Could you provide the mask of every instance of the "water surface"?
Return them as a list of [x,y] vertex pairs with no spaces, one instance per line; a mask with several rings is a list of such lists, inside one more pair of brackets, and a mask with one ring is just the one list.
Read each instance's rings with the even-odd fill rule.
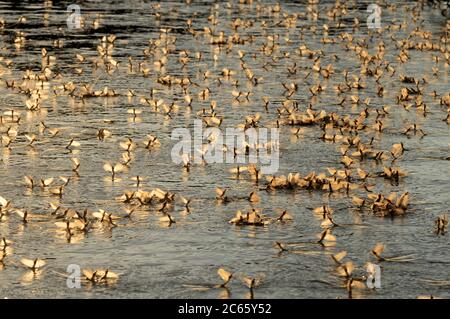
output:
[[[434,90],[441,96],[449,93],[448,67],[441,52],[411,50],[409,63],[400,64],[396,58],[399,52],[388,32],[368,38],[366,1],[356,1],[343,21],[348,26],[339,28],[325,13],[334,6],[334,1],[322,1],[317,5],[308,5],[306,1],[282,4],[282,13],[271,12],[267,7],[276,4],[264,1],[264,10],[256,11],[256,4],[233,4],[228,8],[225,2],[194,1],[190,4],[161,1],[159,10],[148,1],[79,1],[86,26],[79,30],[68,30],[66,23],[68,1],[58,1],[52,5],[38,1],[9,2],[0,0],[0,17],[6,21],[0,32],[1,62],[0,111],[20,110],[22,118],[19,133],[10,150],[0,146],[0,195],[13,201],[14,207],[26,209],[35,214],[26,226],[14,214],[0,222],[0,235],[13,241],[14,253],[6,258],[0,274],[0,296],[11,298],[111,298],[216,298],[226,296],[223,289],[196,291],[186,288],[186,284],[218,283],[217,268],[223,267],[237,273],[264,277],[263,284],[254,291],[257,298],[326,298],[347,297],[333,272],[334,264],[328,255],[278,254],[273,242],[313,241],[322,228],[311,210],[326,203],[333,208],[337,223],[365,223],[368,227],[338,227],[333,231],[338,243],[327,251],[348,250],[348,256],[359,268],[354,272],[362,276],[365,262],[373,260],[369,251],[378,241],[387,244],[386,254],[415,254],[417,259],[409,263],[383,263],[381,289],[361,291],[360,296],[367,298],[413,298],[424,293],[448,297],[448,287],[436,287],[422,282],[427,278],[448,280],[450,259],[448,235],[438,236],[433,233],[436,216],[448,212],[450,201],[449,141],[449,127],[443,120],[448,110],[429,94]],[[338,35],[344,32],[353,33],[356,39],[366,38],[369,51],[373,54],[381,40],[386,46],[385,58],[397,69],[395,76],[383,75],[381,82],[385,88],[385,97],[378,97],[374,77],[362,77],[367,88],[347,95],[359,94],[362,100],[371,97],[370,108],[390,107],[383,134],[361,132],[364,142],[374,135],[376,148],[388,151],[394,143],[403,142],[408,150],[396,164],[408,173],[396,186],[381,178],[368,179],[375,192],[411,192],[411,204],[405,217],[381,218],[356,210],[347,195],[305,190],[268,192],[258,191],[262,201],[253,205],[243,200],[219,205],[215,199],[215,186],[228,187],[231,195],[242,196],[263,187],[246,178],[233,179],[228,170],[234,165],[194,165],[188,173],[171,161],[170,152],[175,142],[170,138],[173,128],[192,127],[197,112],[217,100],[218,112],[224,119],[223,127],[233,127],[242,122],[245,116],[261,112],[263,125],[274,128],[277,117],[276,109],[286,99],[281,83],[297,82],[299,87],[291,99],[298,102],[300,110],[305,110],[310,102],[309,87],[320,82],[328,88],[314,101],[314,108],[355,116],[365,108],[361,105],[340,107],[333,86],[343,82],[343,69],[359,77],[360,61],[353,52],[346,51]],[[56,231],[49,203],[58,202],[65,207],[76,209],[104,210],[121,214],[126,206],[113,200],[127,190],[137,189],[131,176],[146,176],[142,188],[148,190],[158,187],[193,199],[191,215],[181,216],[182,207],[176,205],[173,214],[177,222],[169,228],[158,223],[160,215],[153,209],[139,208],[131,220],[119,222],[120,227],[97,229],[70,243]],[[342,168],[338,143],[320,141],[321,129],[307,126],[300,137],[293,136],[288,125],[280,128],[280,168],[278,174],[320,172],[327,167]],[[199,85],[188,88],[194,99],[191,112],[187,110],[183,91],[177,86],[168,87],[157,83],[157,70],[152,63],[160,58],[142,54],[150,40],[159,39],[161,28],[170,28],[177,39],[175,50],[168,55],[165,74],[190,78]],[[55,59],[51,70],[63,76],[45,83],[41,111],[35,112],[25,110],[26,95],[7,88],[3,80],[20,81],[26,69],[40,72],[42,47]],[[77,264],[84,268],[107,267],[122,275],[115,285],[69,289],[61,275],[69,264]],[[253,21],[252,27],[238,29],[242,38],[255,37],[253,42],[234,46],[229,53],[210,44],[202,34],[194,37],[187,32],[186,21],[191,18],[193,30],[200,32],[209,27],[228,36],[232,34],[232,20]],[[426,117],[414,109],[406,111],[396,103],[396,97],[405,85],[398,80],[400,73],[427,79],[424,101],[429,111]],[[60,200],[37,187],[32,192],[26,189],[22,176],[31,175],[37,179],[72,175],[70,157],[81,160],[79,175],[70,182]],[[294,216],[294,222],[270,224],[266,227],[237,227],[228,223],[238,209],[249,210],[252,206],[275,218],[285,208]],[[106,86],[120,93],[119,97],[78,99],[52,93],[54,88],[70,81],[78,85],[89,83],[97,90]],[[411,23],[411,9],[417,3],[409,1],[393,1],[397,10],[383,10],[382,25],[405,24],[406,29],[396,32],[396,39],[405,39],[418,24]],[[106,160],[119,161],[122,151],[118,145],[129,137],[140,145],[135,151],[129,171],[113,182],[102,167]],[[96,49],[104,35],[117,36],[112,56],[120,65],[110,76],[101,68],[94,70],[90,61],[98,56]],[[420,11],[420,28],[430,32],[434,42],[445,33],[446,19],[438,8],[425,4]],[[314,61],[298,55],[298,48],[305,44],[312,50],[323,50],[322,66],[333,63],[335,74],[327,81],[314,73],[305,79]],[[253,92],[249,101],[236,102],[230,91],[235,89],[230,82],[218,87],[215,81],[225,67],[237,71],[238,90]],[[156,98],[180,105],[180,110],[168,117],[139,102],[142,96],[149,98],[151,89],[157,90]],[[22,278],[26,272],[19,262],[21,257],[49,259],[41,277],[28,283]],[[244,61],[262,81],[257,87],[249,84],[239,66],[238,49],[248,53]],[[268,37],[279,35],[275,62],[259,50]],[[400,133],[408,123],[418,123],[428,135],[407,137]],[[147,134],[157,135],[162,147],[149,152],[140,144]],[[228,286],[232,298],[244,298],[248,290],[238,279]],[[38,134],[39,121],[62,130],[55,138]],[[295,28],[287,29],[281,24],[284,13],[299,15]],[[366,160],[359,167],[372,172],[382,171],[382,165]],[[336,44],[321,43],[323,23],[330,27],[328,37],[337,40]],[[181,50],[189,51],[191,61],[184,69],[178,60]],[[99,128],[109,129],[113,136],[101,142],[95,137]],[[127,110],[134,107],[144,110],[137,121],[133,121]],[[141,61],[151,69],[148,78],[136,71]],[[71,152],[64,147],[72,137],[82,146]],[[19,48],[13,44],[18,32],[23,32],[26,42]],[[33,148],[27,146],[26,134],[36,134],[38,139]],[[204,101],[197,94],[207,87],[211,88],[210,98]],[[286,68],[296,62],[299,67],[298,75],[289,75]],[[213,27],[207,17],[217,12],[219,23]],[[270,97],[269,112],[264,111],[262,96]],[[316,22],[306,15],[313,10],[321,13]],[[361,22],[359,29],[352,29],[354,16]],[[75,58],[78,52],[88,60],[80,64]],[[135,71],[129,72],[127,65],[131,55]],[[133,89],[137,96],[128,99],[126,89]],[[205,81],[202,74],[209,69],[212,77]],[[195,62],[195,52],[201,52],[203,59]],[[91,23],[98,17],[100,24],[96,30]],[[7,58],[14,62],[8,69],[4,62]],[[83,74],[77,75],[74,68],[83,68]],[[54,40],[62,41],[60,48],[54,46]],[[18,23],[20,16],[26,16],[26,22]],[[261,28],[261,21],[267,21],[267,28]],[[435,65],[439,70],[435,77],[432,70]],[[441,57],[436,65],[432,56]],[[281,58],[286,51],[290,59]]]

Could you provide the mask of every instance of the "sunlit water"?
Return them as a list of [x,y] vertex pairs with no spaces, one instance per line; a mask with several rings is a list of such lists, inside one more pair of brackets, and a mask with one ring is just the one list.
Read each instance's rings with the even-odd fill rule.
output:
[[[326,298],[347,297],[333,271],[334,265],[329,255],[278,254],[273,242],[314,241],[321,228],[311,209],[326,203],[333,208],[337,223],[363,223],[368,227],[338,227],[332,232],[337,238],[336,246],[326,251],[348,250],[348,259],[360,267],[354,272],[362,276],[365,262],[373,260],[369,251],[378,241],[387,244],[386,255],[415,254],[417,260],[407,263],[383,263],[381,289],[360,291],[360,296],[368,298],[409,298],[424,294],[449,297],[448,287],[436,287],[421,281],[428,278],[449,280],[450,253],[447,236],[433,234],[435,217],[448,211],[450,202],[449,139],[449,128],[445,121],[446,108],[429,94],[434,90],[441,96],[449,92],[448,70],[441,52],[410,50],[410,61],[402,66],[396,59],[399,52],[386,32],[368,41],[369,51],[374,52],[380,40],[385,42],[387,58],[397,70],[395,76],[384,75],[381,81],[386,95],[380,99],[374,77],[363,78],[367,88],[358,92],[361,98],[371,97],[370,108],[391,107],[384,133],[375,135],[375,147],[388,151],[394,143],[403,142],[408,150],[396,164],[408,173],[397,187],[382,178],[368,179],[378,192],[411,192],[411,203],[406,216],[392,219],[375,217],[366,212],[359,213],[346,195],[304,190],[267,192],[259,191],[261,202],[252,205],[243,199],[222,205],[215,200],[215,187],[229,187],[230,196],[244,196],[263,187],[246,178],[233,179],[228,170],[234,165],[193,165],[189,173],[171,161],[170,152],[175,142],[170,139],[173,128],[192,127],[197,112],[215,100],[224,119],[222,127],[235,127],[247,115],[262,114],[262,124],[274,128],[277,117],[276,109],[286,97],[281,83],[298,82],[299,89],[292,97],[304,111],[310,102],[309,87],[320,82],[328,88],[315,101],[314,108],[357,116],[364,106],[341,106],[332,86],[343,82],[343,69],[359,76],[360,62],[355,53],[345,51],[337,36],[341,32],[352,32],[353,17],[358,17],[362,26],[353,32],[355,37],[367,37],[367,1],[357,1],[344,21],[349,26],[338,29],[325,13],[335,2],[326,1],[312,8],[321,12],[317,22],[306,17],[308,4],[282,4],[281,8],[290,14],[300,13],[296,28],[287,29],[280,25],[284,15],[265,9],[257,14],[256,5],[217,4],[196,1],[192,4],[162,2],[159,11],[149,3],[137,1],[78,1],[87,24],[83,30],[68,30],[66,23],[68,1],[46,7],[41,1],[11,2],[0,1],[0,17],[7,23],[0,31],[0,56],[14,62],[9,69],[1,61],[2,79],[19,81],[27,68],[39,73],[43,46],[55,59],[53,71],[65,77],[45,83],[47,96],[38,112],[26,111],[26,95],[7,88],[3,80],[0,84],[0,110],[21,109],[22,122],[19,133],[10,150],[0,146],[0,195],[12,201],[14,207],[26,209],[34,214],[26,226],[13,214],[0,222],[0,235],[13,241],[14,254],[6,257],[0,275],[0,297],[41,298],[45,297],[192,298],[214,298],[226,296],[224,289],[193,291],[183,285],[221,283],[216,271],[221,266],[240,275],[264,276],[264,281],[255,291],[255,298]],[[193,199],[191,215],[181,216],[182,206],[176,205],[173,214],[177,224],[163,228],[158,220],[161,215],[152,209],[139,208],[132,219],[118,221],[120,227],[96,229],[70,243],[56,229],[48,204],[53,201],[72,209],[104,210],[120,214],[126,206],[113,200],[127,190],[137,189],[131,177],[138,175],[147,177],[141,188],[148,190],[158,187]],[[320,141],[321,130],[317,126],[307,127],[299,138],[294,137],[286,125],[280,128],[280,168],[277,174],[319,172],[328,167],[341,167],[339,144]],[[178,85],[170,88],[156,83],[155,58],[143,55],[149,39],[158,39],[161,28],[170,28],[177,39],[175,52],[170,53],[164,73],[189,78],[200,85],[189,90],[194,99],[192,112],[187,111],[184,94]],[[254,42],[235,46],[229,54],[215,49],[202,34],[195,38],[186,31],[186,22],[190,17],[197,32],[210,25],[208,15],[219,11],[215,33],[232,34],[231,21],[237,18],[254,21],[254,26],[239,30],[241,37],[255,36]],[[107,267],[121,275],[116,285],[69,289],[62,275],[69,264],[77,264],[84,268]],[[428,79],[423,100],[430,109],[426,117],[412,108],[409,112],[396,104],[396,97],[405,85],[398,80],[400,73]],[[37,187],[32,192],[26,189],[22,176],[31,175],[37,179],[72,175],[71,157],[80,158],[79,177],[73,177],[60,200]],[[292,223],[272,223],[266,227],[237,227],[228,223],[238,209],[247,210],[253,206],[273,218],[286,208],[295,217]],[[81,100],[53,94],[53,87],[69,81],[92,84],[97,91],[106,85],[122,95],[111,98],[98,97]],[[109,77],[103,69],[93,70],[90,60],[98,55],[96,49],[103,35],[117,35],[112,57],[119,62],[119,68]],[[130,169],[113,182],[102,167],[106,160],[119,161],[122,151],[118,145],[128,137],[138,143]],[[305,80],[313,61],[298,55],[297,48],[306,43],[311,50],[323,49],[322,66],[333,63],[335,74],[327,81],[313,73]],[[446,19],[438,9],[425,5],[421,11],[422,29],[431,32],[434,40],[445,32]],[[413,7],[412,1],[397,2],[397,11],[385,10],[382,14],[382,25],[408,21],[408,31],[398,31],[395,38],[404,39],[415,26],[404,6]],[[150,97],[151,88],[157,89],[156,97],[180,105],[180,110],[169,117],[151,112],[149,106],[140,103],[140,96]],[[216,81],[223,68],[236,69],[241,91],[253,91],[249,101],[236,102],[230,92],[235,89],[229,82],[218,87]],[[28,283],[23,276],[27,273],[18,260],[22,258],[48,258],[41,276]],[[268,35],[280,35],[277,57],[288,51],[291,58],[273,61],[259,50]],[[248,53],[244,60],[262,81],[257,87],[250,86],[239,66],[238,49]],[[415,122],[428,134],[423,138],[399,134],[406,125]],[[244,298],[248,290],[238,279],[229,284],[230,297]],[[147,134],[157,135],[161,142],[160,148],[148,152],[141,144]],[[62,129],[58,136],[39,135],[37,124],[42,120],[49,126]],[[323,23],[330,26],[329,37],[338,39],[338,44],[321,44]],[[180,50],[190,51],[191,61],[184,70],[178,60]],[[366,160],[360,167],[372,172],[382,171],[382,165]],[[95,137],[99,128],[106,128],[114,134],[103,142]],[[151,70],[145,79],[137,70],[138,63],[145,61]],[[14,39],[20,30],[26,38],[23,48],[15,48]],[[131,106],[144,110],[135,122],[127,111]],[[71,152],[64,148],[72,137],[82,146]],[[28,146],[24,134],[36,134],[38,139],[33,148]],[[202,102],[197,94],[208,86],[211,90],[210,98]],[[289,75],[286,68],[296,62],[299,67],[298,75]],[[262,96],[270,97],[269,113],[264,111]],[[75,59],[75,53],[82,53],[88,61],[79,64]],[[134,72],[130,73],[127,66],[129,55],[133,58]],[[100,14],[100,27],[94,30],[91,23]],[[368,141],[374,132],[361,132],[362,140]],[[201,52],[204,60],[195,62],[194,52]],[[211,70],[211,79],[204,81],[202,72]],[[127,98],[127,89],[135,90],[137,97]],[[54,40],[62,40],[62,48],[53,47]],[[435,54],[442,58],[436,66],[432,58]],[[262,68],[267,61],[272,63],[268,72]],[[76,66],[85,70],[80,76],[75,73]],[[437,76],[433,76],[432,66],[440,68]],[[28,19],[23,23],[17,22],[21,15]],[[259,26],[262,20],[267,21],[266,29]],[[309,29],[317,25],[317,35]],[[104,123],[105,119],[114,120],[113,124]],[[43,16],[48,13],[48,20],[44,23]]]

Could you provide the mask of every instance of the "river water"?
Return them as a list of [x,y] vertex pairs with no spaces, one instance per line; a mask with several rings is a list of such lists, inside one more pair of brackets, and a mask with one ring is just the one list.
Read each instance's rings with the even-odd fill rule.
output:
[[[449,235],[435,235],[434,219],[449,211],[450,197],[449,127],[444,120],[448,110],[429,94],[435,91],[441,96],[449,93],[449,68],[442,52],[410,50],[408,63],[402,64],[395,58],[399,53],[389,31],[368,37],[366,1],[351,1],[341,28],[325,14],[335,4],[331,0],[309,5],[306,1],[281,3],[281,12],[276,12],[275,4],[264,0],[258,12],[257,5],[206,1],[180,2],[161,2],[159,7],[148,1],[78,1],[85,24],[83,29],[69,29],[66,23],[68,1],[30,1],[14,2],[0,1],[0,19],[5,20],[0,32],[0,111],[18,110],[21,118],[18,134],[10,148],[0,146],[0,196],[12,201],[12,207],[30,211],[29,223],[24,224],[14,212],[0,220],[0,236],[11,240],[13,252],[5,258],[0,271],[0,297],[17,298],[246,298],[248,290],[238,278],[247,275],[264,278],[254,292],[255,298],[344,298],[348,296],[334,272],[335,266],[328,253],[346,250],[358,276],[365,274],[365,262],[374,260],[369,251],[379,242],[386,243],[386,256],[414,254],[414,261],[402,263],[382,263],[381,289],[361,289],[356,296],[367,298],[414,298],[421,294],[449,297],[449,287],[430,285],[424,279],[450,280],[450,260]],[[364,109],[363,105],[351,106],[350,95],[359,94],[361,100],[371,98],[370,109],[391,108],[383,122],[386,127],[381,135],[371,131],[360,133],[365,141],[374,135],[376,148],[389,151],[393,143],[403,142],[407,150],[396,165],[408,173],[396,186],[383,178],[368,178],[375,192],[410,192],[411,202],[405,217],[381,218],[364,211],[358,213],[347,194],[303,190],[266,192],[247,177],[233,178],[229,171],[231,164],[192,165],[189,172],[171,161],[171,133],[176,128],[192,128],[197,112],[217,100],[217,111],[224,119],[222,127],[235,127],[249,115],[261,113],[261,126],[275,127],[277,109],[286,98],[282,83],[298,82],[298,89],[291,97],[304,112],[310,102],[309,87],[320,82],[326,88],[314,102],[314,109],[356,116]],[[190,215],[182,214],[183,206],[176,203],[172,213],[176,223],[167,228],[159,222],[161,214],[151,208],[138,207],[130,219],[120,219],[116,228],[98,227],[69,241],[56,227],[49,203],[55,202],[66,208],[95,211],[101,209],[121,216],[128,205],[114,200],[126,190],[136,190],[135,175],[146,177],[140,187],[148,191],[157,187],[192,199]],[[342,168],[339,144],[320,140],[321,130],[316,126],[307,126],[299,137],[292,134],[289,126],[280,126],[280,158],[278,174],[324,172],[326,167]],[[347,93],[346,107],[340,107],[333,86],[343,82],[343,71],[359,76],[361,62],[353,51],[347,51],[339,33],[350,32],[356,39],[365,39],[372,55],[382,40],[386,48],[384,59],[390,61],[396,70],[394,77],[386,70],[380,82],[385,88],[384,98],[377,95],[377,86],[373,77],[363,77],[366,89]],[[396,40],[405,39],[414,28],[429,32],[434,43],[444,34],[447,19],[435,5],[423,5],[418,21],[413,21],[411,10],[418,3],[411,1],[388,1],[393,7],[383,7],[381,22],[383,27],[404,23],[406,28],[393,33]],[[337,224],[363,224],[358,226],[336,227],[333,232],[337,239],[335,247],[322,248],[317,244],[310,245],[318,254],[278,253],[273,243],[312,242],[322,229],[311,209],[324,204],[332,206]],[[27,111],[25,104],[27,95],[6,87],[4,80],[20,82],[27,68],[40,73],[43,47],[52,58],[51,70],[62,75],[45,82],[41,88],[42,99],[40,111]],[[70,263],[85,268],[109,268],[121,276],[116,283],[108,285],[84,285],[79,289],[69,289],[62,274]],[[400,73],[427,80],[423,99],[429,108],[426,116],[413,108],[407,111],[396,103],[396,97],[406,84],[399,81]],[[268,216],[275,217],[287,209],[294,218],[292,222],[270,224],[264,227],[232,225],[228,223],[238,209],[245,210],[259,208]],[[233,33],[231,22],[237,18],[254,24],[237,30],[242,38],[253,36],[253,41],[234,45],[230,52],[219,50],[203,35],[204,27],[210,27],[217,36],[222,30],[227,37]],[[143,50],[161,35],[162,27],[177,38],[163,71],[158,71],[154,63],[162,55],[145,56]],[[101,166],[108,160],[117,162],[124,151],[119,146],[127,137],[138,143],[129,169],[113,181]],[[70,81],[79,86],[90,83],[97,91],[107,86],[121,95],[115,97],[71,98],[66,93],[54,95],[55,88]],[[112,57],[120,63],[111,75],[92,67],[102,36],[116,35]],[[73,176],[61,199],[38,187],[26,189],[24,175],[41,178]],[[323,50],[322,67],[333,63],[334,73],[327,81],[314,72],[305,79],[313,63],[310,58],[298,55],[298,47],[306,44],[310,50]],[[158,72],[188,78],[199,85],[188,87],[194,99],[190,112],[180,86],[167,87],[157,83]],[[157,98],[181,106],[170,117],[141,103],[140,97],[150,98],[152,88]],[[215,200],[217,187],[229,187],[229,196],[244,197],[255,189],[262,200],[256,204],[242,199],[222,205]],[[227,289],[192,289],[188,285],[208,285],[222,282],[216,272],[220,266],[237,274]],[[19,258],[39,258],[46,259],[47,266],[31,281]],[[261,81],[256,87],[249,84],[240,68],[238,49],[248,53],[243,59]],[[235,70],[239,85],[236,90],[229,81],[218,86],[216,81],[224,68]],[[268,36],[279,35],[273,61],[260,50]],[[427,136],[406,136],[400,133],[409,123],[418,123]],[[162,146],[149,151],[141,146],[148,133],[157,136]],[[39,133],[39,121],[61,131],[54,137]],[[383,166],[371,160],[357,166],[371,172],[381,171]],[[284,14],[298,14],[296,26],[288,29],[283,24]],[[336,40],[334,44],[322,44],[323,24],[329,25],[328,38]],[[243,96],[236,102],[232,90],[252,91],[248,102]],[[182,50],[189,51],[190,62],[183,68],[178,59]],[[100,128],[108,129],[113,135],[102,142],[96,136]],[[78,158],[81,163],[78,177],[73,173],[70,158]],[[151,72],[145,78],[138,69],[138,62],[144,62]],[[209,99],[201,100],[197,94],[208,86],[211,91]],[[72,137],[81,144],[70,151],[64,147]],[[198,36],[187,33],[186,23],[189,18]],[[286,69],[295,63],[299,66],[297,74],[291,76]],[[29,147],[25,134],[37,136],[37,141]],[[133,107],[143,112],[135,118],[126,111]],[[23,32],[24,44],[16,45],[18,32]],[[270,97],[268,112],[264,110],[263,96]],[[216,12],[218,22],[214,25],[207,18]],[[360,20],[360,28],[352,29],[354,16]],[[82,54],[87,61],[77,62],[75,54]],[[126,97],[128,88],[135,91],[136,97]],[[310,12],[320,12],[317,21],[311,18]],[[128,57],[134,62],[132,73],[128,67]],[[211,71],[211,78],[204,80],[203,72]],[[10,124],[0,125],[3,136]],[[200,61],[195,59],[195,52],[203,54]],[[353,191],[363,198],[365,192]]]

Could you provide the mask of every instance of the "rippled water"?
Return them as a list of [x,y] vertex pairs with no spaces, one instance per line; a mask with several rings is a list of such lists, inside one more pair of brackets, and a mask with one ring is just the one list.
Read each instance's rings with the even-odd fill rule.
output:
[[[215,187],[229,187],[231,196],[242,196],[264,187],[246,178],[234,179],[227,170],[234,165],[194,165],[188,174],[181,166],[172,163],[170,152],[174,143],[170,138],[173,128],[192,127],[196,112],[216,101],[218,112],[224,117],[223,127],[235,127],[247,115],[262,114],[261,124],[274,128],[277,117],[276,109],[285,99],[282,83],[298,82],[299,88],[291,98],[305,111],[310,102],[309,87],[320,82],[328,88],[314,101],[314,108],[355,116],[363,110],[363,105],[340,107],[333,86],[343,82],[343,70],[359,76],[360,62],[354,52],[346,51],[338,35],[343,32],[354,33],[355,39],[368,38],[366,1],[356,1],[343,21],[347,26],[339,28],[325,15],[335,2],[325,1],[310,6],[306,2],[281,4],[282,12],[300,14],[295,28],[287,29],[281,24],[283,13],[274,13],[267,7],[275,4],[264,1],[264,9],[258,13],[255,4],[213,4],[208,1],[194,1],[190,4],[163,1],[159,10],[146,1],[78,1],[86,25],[84,29],[68,30],[66,23],[68,2],[44,3],[40,1],[0,2],[0,17],[6,24],[0,31],[0,78],[0,111],[20,110],[22,119],[18,135],[10,149],[0,146],[0,195],[11,201],[14,207],[29,210],[33,215],[25,225],[13,214],[0,222],[0,235],[13,241],[14,254],[6,257],[0,275],[0,297],[21,297],[215,298],[227,296],[224,289],[194,291],[183,285],[221,282],[216,272],[220,266],[237,273],[264,277],[263,283],[255,291],[255,298],[326,298],[347,297],[333,272],[334,264],[328,255],[279,254],[273,246],[275,241],[287,242],[312,241],[321,230],[319,220],[313,216],[312,209],[326,203],[334,209],[335,220],[340,224],[359,223],[369,226],[338,227],[332,232],[337,238],[336,246],[323,251],[348,250],[348,258],[359,267],[355,272],[364,275],[364,263],[372,259],[369,252],[378,241],[386,243],[386,255],[415,254],[416,260],[408,263],[383,263],[381,289],[361,291],[359,295],[368,298],[409,298],[424,294],[449,297],[448,287],[436,287],[421,281],[428,278],[449,280],[450,254],[447,235],[439,236],[433,233],[436,216],[447,212],[450,202],[449,137],[449,127],[444,120],[448,110],[429,94],[434,90],[441,96],[449,93],[448,67],[443,54],[437,51],[410,51],[410,61],[402,65],[395,59],[399,52],[388,32],[375,35],[367,43],[372,55],[382,40],[386,47],[385,58],[397,69],[394,77],[384,74],[380,82],[385,88],[385,97],[377,96],[377,86],[373,77],[362,78],[367,87],[359,92],[361,99],[371,97],[370,108],[379,109],[384,105],[390,106],[390,114],[384,121],[386,128],[382,135],[369,131],[360,133],[365,142],[374,136],[376,148],[389,151],[393,143],[403,142],[407,150],[396,164],[408,173],[397,186],[381,178],[368,179],[375,192],[410,191],[411,204],[405,217],[379,218],[366,212],[358,213],[346,195],[304,190],[267,192],[259,191],[261,202],[254,204],[241,200],[219,205],[215,199]],[[69,243],[56,229],[49,203],[59,201],[62,206],[75,209],[104,210],[120,214],[126,206],[113,200],[127,190],[137,189],[131,176],[144,176],[143,189],[150,190],[156,187],[193,198],[191,215],[181,216],[182,207],[176,205],[173,214],[177,222],[170,227],[162,227],[158,220],[161,215],[151,209],[139,208],[131,220],[119,220],[119,227],[96,229]],[[280,128],[280,168],[278,174],[319,172],[328,167],[341,167],[338,143],[320,141],[321,131],[317,126],[305,127],[301,137],[294,137],[287,125]],[[160,28],[170,28],[177,39],[175,50],[169,54],[164,73],[189,78],[199,85],[188,88],[194,99],[192,112],[187,110],[183,91],[178,86],[168,87],[157,83],[157,71],[152,63],[159,58],[142,54],[149,41],[160,37]],[[55,78],[45,84],[41,110],[37,112],[26,111],[26,95],[6,87],[4,80],[19,82],[26,69],[41,71],[41,48],[57,59],[51,65],[53,73],[61,73],[62,78]],[[198,33],[211,24],[207,17],[218,11],[218,22],[213,31],[232,35],[231,22],[237,18],[254,21],[253,27],[238,29],[242,37],[254,36],[254,42],[233,46],[231,53],[219,51],[201,34],[194,38],[186,29],[186,19],[192,19],[194,28]],[[84,268],[107,267],[122,275],[115,285],[68,289],[63,275],[68,264],[77,264]],[[398,80],[400,73],[426,79],[424,99],[429,111],[426,117],[413,108],[408,112],[396,104],[396,97],[405,85]],[[237,227],[228,223],[238,209],[246,210],[253,206],[273,218],[286,208],[294,217],[293,223],[272,223],[266,227]],[[61,200],[38,187],[31,191],[26,189],[22,176],[31,175],[37,179],[73,175],[70,158],[80,158],[79,177],[73,176]],[[78,86],[89,82],[97,91],[106,86],[117,91],[121,96],[88,98],[84,101],[53,93],[53,88],[71,80]],[[407,30],[396,31],[395,38],[404,40],[417,25],[412,22],[410,9],[417,3],[407,1],[393,1],[397,10],[382,9],[382,25],[406,23]],[[129,170],[113,182],[102,167],[106,160],[118,161],[123,151],[118,145],[128,137],[139,143]],[[112,56],[120,65],[110,76],[101,68],[94,70],[90,61],[98,56],[96,49],[102,36],[117,35]],[[434,42],[445,33],[446,19],[438,8],[425,4],[420,11],[421,29],[431,32]],[[335,74],[327,81],[314,73],[305,79],[313,63],[308,57],[299,57],[297,49],[305,43],[312,50],[323,49],[322,66],[333,63]],[[236,70],[240,91],[252,91],[249,101],[236,102],[230,92],[235,88],[228,82],[219,87],[215,81],[224,67]],[[140,103],[140,96],[150,97],[150,89],[157,89],[156,98],[179,104],[181,109],[168,117]],[[19,259],[23,258],[47,258],[48,264],[39,278],[27,283]],[[262,81],[257,87],[249,85],[239,66],[238,49],[247,52],[245,62]],[[259,50],[269,35],[280,35],[276,62]],[[162,147],[149,152],[140,144],[147,134],[157,135]],[[230,297],[243,298],[248,291],[238,279],[229,284]],[[417,123],[428,135],[408,137],[400,133],[410,123]],[[55,138],[40,134],[37,126],[40,121],[61,131]],[[337,39],[336,45],[321,43],[323,23],[330,26],[328,38]],[[372,172],[382,171],[382,165],[366,160],[359,167]],[[184,69],[178,60],[180,50],[189,51],[192,60]],[[100,142],[95,135],[100,128],[111,130],[112,137]],[[138,63],[145,61],[150,70],[148,78],[137,72]],[[144,110],[135,122],[126,110],[133,107]],[[82,145],[70,152],[64,147],[72,137]],[[208,86],[211,90],[210,98],[202,102],[197,94]],[[25,42],[20,48],[13,42],[19,31],[24,33]],[[35,134],[39,137],[32,147],[27,146],[26,134]],[[298,75],[289,75],[286,68],[296,62],[299,67]],[[264,112],[262,96],[270,97],[269,112]],[[315,22],[306,16],[311,10],[321,12]],[[354,16],[361,22],[360,29],[352,30]],[[128,56],[133,57],[134,73],[128,70]],[[84,54],[86,62],[76,62],[75,53]],[[127,98],[127,89],[134,89],[137,97]],[[204,81],[202,73],[211,70],[211,78]],[[195,52],[202,52],[203,60],[195,61]],[[93,19],[99,19],[99,28],[92,28]],[[61,40],[61,48],[54,47],[54,40]],[[74,68],[83,68],[83,74],[77,75]],[[438,75],[433,75],[433,66],[439,67]],[[10,67],[5,66],[7,58],[14,62]],[[267,21],[267,28],[261,28],[261,21]],[[18,22],[20,16],[27,17],[25,22]],[[284,52],[289,52],[289,59],[282,58]],[[6,123],[0,129],[3,135],[7,127]],[[433,56],[441,57],[436,65]],[[317,34],[310,30],[317,25]]]

